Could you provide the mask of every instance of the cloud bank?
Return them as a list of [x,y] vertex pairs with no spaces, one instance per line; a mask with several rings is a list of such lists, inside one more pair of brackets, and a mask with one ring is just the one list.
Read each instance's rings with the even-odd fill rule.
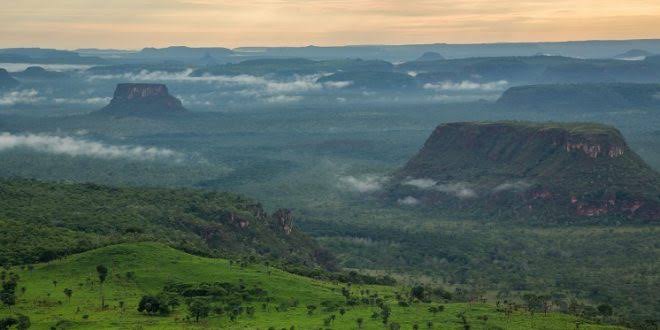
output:
[[168,149],[152,147],[121,145],[112,145],[71,137],[63,137],[50,135],[32,134],[28,134],[16,135],[8,133],[0,133],[0,152],[15,149],[23,148],[39,152],[60,155],[74,156],[75,157],[80,156],[104,159],[123,159],[143,161],[162,160],[169,160],[180,161],[183,155],[175,151]]
[[401,205],[410,206],[414,206],[420,204],[420,201],[416,198],[411,196],[407,196],[407,197],[400,199],[398,199],[397,203]]
[[458,82],[458,83],[449,81],[433,84],[435,83],[428,83],[424,85],[424,89],[438,91],[451,91],[455,92],[476,91],[490,92],[495,91],[501,91],[505,90],[508,86],[508,82],[502,79],[501,81],[482,83],[467,81]]
[[378,191],[383,189],[383,185],[387,179],[385,177],[372,175],[367,175],[362,177],[348,176],[344,176],[339,178],[339,182],[341,187],[345,189],[361,193],[369,193]]
[[412,186],[424,190],[432,190],[441,192],[449,194],[462,199],[473,198],[477,197],[477,193],[466,183],[459,182],[455,183],[439,184],[435,180],[424,178],[420,178],[416,179],[408,179],[401,184]]
[[353,82],[345,81],[318,83],[317,80],[324,75],[319,74],[309,75],[295,75],[290,79],[276,80],[261,76],[246,75],[226,76],[214,76],[210,75],[198,76],[191,76],[193,69],[188,69],[180,72],[148,71],[144,70],[136,73],[126,73],[111,75],[93,75],[88,77],[88,81],[103,80],[109,80],[143,82],[167,82],[190,83],[204,83],[214,85],[222,89],[229,89],[239,96],[253,98],[257,98],[266,103],[289,103],[301,101],[306,93],[340,89],[350,86]]
[[11,106],[19,104],[32,104],[40,102],[44,100],[35,89],[30,89],[26,90],[13,91],[6,93],[0,96],[0,106]]
[[527,190],[531,185],[530,183],[521,180],[521,181],[510,182],[506,182],[499,185],[494,188],[493,187],[493,192],[497,192],[510,191],[518,192]]

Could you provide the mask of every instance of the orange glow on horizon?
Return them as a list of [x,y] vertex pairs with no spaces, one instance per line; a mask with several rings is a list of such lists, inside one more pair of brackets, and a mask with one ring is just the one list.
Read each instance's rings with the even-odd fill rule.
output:
[[289,46],[366,44],[458,43],[589,40],[600,39],[639,39],[660,37],[660,1],[630,0],[528,0],[522,1],[500,0],[326,0],[262,0],[246,1],[212,0],[52,0],[46,3],[40,0],[20,0],[4,4],[0,16],[0,47],[36,46],[74,49],[84,47],[134,49],[150,46],[159,47],[173,45],[237,47],[244,46]]

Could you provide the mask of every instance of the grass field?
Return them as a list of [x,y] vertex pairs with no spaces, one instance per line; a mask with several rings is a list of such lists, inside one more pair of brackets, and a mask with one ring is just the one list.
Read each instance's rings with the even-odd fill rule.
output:
[[[368,305],[347,306],[344,316],[337,311],[322,311],[322,302],[346,303],[341,291],[345,285],[319,281],[291,274],[258,263],[242,267],[227,260],[196,257],[157,243],[136,243],[115,245],[71,256],[61,260],[13,270],[20,276],[17,303],[11,311],[29,316],[33,329],[106,329],[111,328],[134,329],[195,329],[202,328],[245,329],[290,329],[292,325],[297,329],[358,329],[357,318],[363,318],[362,329],[385,329],[380,319],[373,320],[370,316],[380,308]],[[408,292],[410,288],[353,285],[350,290],[354,295],[366,290],[372,294],[377,292],[391,308],[390,324],[397,323],[404,329],[413,329],[414,324],[418,324],[420,329],[427,329],[427,321],[433,322],[433,329],[463,329],[457,314],[464,312],[472,329],[575,329],[577,318],[568,315],[552,313],[545,315],[538,313],[532,315],[520,309],[508,317],[497,311],[494,306],[482,304],[446,303],[444,311],[433,315],[427,310],[430,305],[436,306],[442,302],[415,303],[408,307],[399,307],[395,298],[396,291]],[[257,286],[265,289],[273,300],[263,309],[262,303],[253,302],[256,311],[253,316],[241,315],[233,322],[225,315],[212,315],[197,322],[186,320],[187,308],[183,303],[168,316],[149,316],[138,312],[136,308],[141,297],[146,294],[158,294],[169,281],[186,283],[215,282],[241,283],[247,287]],[[103,286],[106,308],[100,309],[100,289],[96,267],[101,263],[110,270]],[[284,311],[276,311],[279,302],[298,300],[297,306]],[[578,329],[614,329],[615,327],[592,325],[583,322]],[[325,325],[323,320],[333,314],[337,317],[330,325]],[[66,287],[73,290],[70,302],[63,292]],[[319,306],[310,316],[307,312],[307,305]],[[6,307],[0,313],[3,317],[11,313]],[[121,300],[125,308],[119,308]]]

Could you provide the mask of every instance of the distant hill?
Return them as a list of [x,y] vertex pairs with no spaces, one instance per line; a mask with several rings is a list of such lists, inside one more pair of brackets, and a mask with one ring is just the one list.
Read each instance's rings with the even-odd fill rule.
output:
[[512,87],[506,91],[497,102],[498,106],[504,110],[543,111],[559,113],[564,112],[594,112],[609,111],[619,109],[660,109],[660,84],[608,83],[601,84],[553,84]]
[[171,46],[173,47],[159,48],[145,48],[138,52],[130,54],[124,55],[124,57],[154,61],[161,61],[165,60],[174,61],[181,61],[189,63],[197,62],[202,58],[206,56],[210,56],[216,59],[221,59],[231,56],[235,53],[228,48],[216,47],[202,47],[198,48],[194,47],[178,46]]
[[117,84],[114,96],[109,105],[98,111],[98,113],[116,116],[140,116],[153,117],[173,115],[184,113],[187,111],[182,105],[181,101],[170,94],[166,86],[161,84],[127,84]]
[[544,124],[517,122],[503,122],[483,123],[473,122],[444,124],[437,127],[419,152],[396,174],[390,189],[389,199],[405,205],[423,205],[475,215],[533,220],[543,223],[566,222],[588,222],[590,218],[624,221],[660,222],[660,175],[644,163],[642,159],[629,148],[620,133],[612,127],[595,124]]
[[14,73],[13,76],[20,79],[41,80],[58,79],[67,78],[68,76],[67,74],[60,72],[53,71],[49,71],[42,67],[38,66],[32,66],[27,68],[21,72]]
[[444,60],[445,58],[440,54],[436,52],[425,52],[424,54],[415,60],[416,61],[433,61]]
[[246,60],[238,63],[232,63],[199,69],[194,71],[191,75],[195,76],[212,75],[226,75],[231,76],[243,74],[248,75],[259,75],[257,76],[272,75],[286,76],[295,75],[307,75],[323,73],[332,73],[340,71],[382,71],[387,72],[392,71],[394,66],[390,63],[385,61],[379,60],[344,59],[317,61],[301,58],[267,58],[261,59]]
[[32,63],[49,64],[53,63],[66,64],[96,64],[103,63],[106,61],[99,57],[93,56],[81,56],[76,52],[64,50],[37,48],[8,48],[6,49],[0,49],[0,62],[19,63]]
[[47,261],[69,254],[88,250],[104,245],[127,241],[158,241],[196,254],[218,256],[239,256],[254,255],[269,259],[277,259],[285,263],[311,266],[321,264],[332,268],[332,262],[312,240],[296,229],[292,214],[287,209],[268,214],[257,201],[232,194],[188,189],[118,188],[89,184],[47,183],[28,180],[0,179],[0,264],[20,264]]
[[143,71],[147,71],[152,72],[156,71],[161,72],[180,72],[185,71],[188,67],[179,63],[174,63],[162,62],[164,63],[152,64],[123,64],[109,65],[95,66],[87,69],[86,72],[95,75],[113,75],[131,73],[139,73]]
[[382,72],[359,71],[355,72],[340,72],[317,79],[319,83],[338,82],[346,82],[351,84],[347,88],[362,89],[388,89],[403,90],[417,87],[416,80],[408,74],[395,72]]
[[642,60],[649,56],[653,55],[654,54],[645,50],[637,49],[633,49],[618,55],[613,58],[625,60]]
[[0,68],[0,90],[13,88],[19,85],[19,82],[10,75],[7,71],[7,70]]

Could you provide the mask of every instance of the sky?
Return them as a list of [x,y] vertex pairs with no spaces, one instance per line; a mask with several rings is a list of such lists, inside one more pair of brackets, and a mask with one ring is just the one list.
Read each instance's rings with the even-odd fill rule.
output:
[[4,2],[0,11],[0,47],[36,46],[69,49],[92,47],[99,48],[134,49],[175,45],[236,47],[245,46],[286,46],[366,44],[475,43],[530,41],[550,41],[660,38],[660,0],[340,0],[48,0],[13,0]]

